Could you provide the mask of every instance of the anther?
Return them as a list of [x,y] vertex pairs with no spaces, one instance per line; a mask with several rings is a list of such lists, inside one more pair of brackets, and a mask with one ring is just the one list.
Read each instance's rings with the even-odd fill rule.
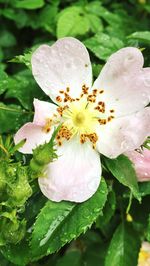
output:
[[100,90],[99,92],[101,95],[104,91],[105,90]]
[[62,98],[59,96],[57,96],[56,99],[56,101],[61,102],[62,102]]

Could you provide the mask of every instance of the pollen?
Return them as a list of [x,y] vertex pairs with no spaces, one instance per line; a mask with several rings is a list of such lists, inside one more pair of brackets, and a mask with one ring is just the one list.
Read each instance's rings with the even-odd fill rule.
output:
[[72,133],[67,126],[63,125],[62,126],[58,132],[56,138],[57,141],[58,139],[58,145],[61,141],[61,144],[63,140],[69,140],[71,138],[72,134]]
[[89,133],[91,134],[84,133],[86,134],[81,134],[80,137],[80,143],[83,144],[88,140],[93,144],[92,147],[95,148],[96,143],[98,139],[98,137],[96,133]]
[[104,90],[100,90],[99,92],[100,94],[104,93]]
[[114,113],[115,111],[116,110],[112,109],[111,108],[110,113]]
[[115,117],[113,116],[109,116],[108,118],[108,122],[109,122]]
[[63,114],[64,110],[65,110],[69,107],[66,105],[63,107],[59,106],[57,109],[57,111],[61,117]]
[[82,90],[83,94],[88,94],[89,87],[86,87],[85,83],[82,87]]
[[98,91],[99,90],[95,89],[93,91],[93,95],[96,96]]
[[[63,106],[59,106],[57,109],[57,117],[53,119],[59,119],[62,124],[62,126],[57,134],[56,139],[58,146],[61,146],[63,143],[63,141],[67,141],[76,136],[79,140],[82,145],[86,142],[90,142],[94,150],[96,148],[96,144],[98,140],[98,136],[96,133],[97,127],[109,123],[115,118],[114,114],[116,109],[111,108],[109,110],[107,104],[100,95],[106,92],[102,89],[95,88],[91,90],[85,83],[81,87],[81,92],[78,97],[73,98],[70,94],[70,86],[66,87],[65,90],[59,90],[60,95],[57,96],[56,99],[59,102],[63,102]],[[47,123],[45,127],[47,133],[51,128],[51,124]]]
[[49,133],[51,129],[52,123],[52,119],[46,119],[46,122],[43,128],[43,130],[45,133]]
[[59,96],[57,96],[56,99],[57,102],[62,102],[62,98]]
[[105,125],[107,122],[107,120],[105,119],[98,119],[99,124],[101,125]]

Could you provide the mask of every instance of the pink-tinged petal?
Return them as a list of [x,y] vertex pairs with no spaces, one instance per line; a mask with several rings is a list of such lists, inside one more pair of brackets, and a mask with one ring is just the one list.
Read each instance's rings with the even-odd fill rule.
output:
[[58,114],[57,110],[55,110],[59,107],[55,105],[54,104],[43,101],[37,100],[39,99],[34,99],[34,105],[35,111],[33,123],[37,125],[44,126],[46,124],[47,120],[48,119],[52,119],[54,114]]
[[42,128],[42,127],[33,123],[29,122],[30,123],[27,123],[19,129],[17,133],[15,134],[14,139],[15,144],[18,144],[20,141],[25,139],[26,141],[24,145],[18,150],[21,152],[27,154],[32,154],[32,150],[36,148],[39,145],[49,141],[51,137],[53,132],[52,129],[49,133],[45,133]]
[[150,68],[143,69],[143,58],[142,54],[139,49],[131,47],[126,47],[128,48],[123,48],[118,51],[111,56],[98,77],[93,86],[93,88],[103,89],[104,93],[99,95],[100,100],[105,102],[107,107],[111,109],[115,109],[115,114],[119,117],[125,115],[132,114],[132,113],[140,110],[149,103],[150,97]]
[[123,153],[129,151],[131,151],[138,148],[145,140],[150,134],[150,108],[146,108],[141,111],[131,115],[116,119],[112,120],[112,122],[108,122],[106,125],[100,126],[99,126],[97,130],[97,134],[99,135],[99,139],[97,144],[97,148],[99,152],[106,156],[110,158],[114,158]]
[[138,179],[139,182],[148,181],[150,181],[150,150],[149,150],[145,148],[143,150],[137,151],[133,151],[126,153],[126,154],[133,163]]
[[57,160],[49,164],[45,177],[41,177],[39,180],[39,183],[41,190],[45,196],[51,200],[58,202],[64,200],[72,201],[77,202],[82,202],[90,198],[96,191],[99,185],[101,176],[101,167],[99,155],[90,145],[86,143],[81,145],[78,140],[73,140],[62,144],[62,146],[58,148],[57,153],[59,156]]
[[71,37],[67,37],[57,41],[57,42],[50,47],[47,45],[42,45],[33,53],[31,61],[32,65],[32,71],[35,79],[44,92],[51,97],[53,101],[57,103],[56,98],[59,94],[63,99],[63,95],[58,92],[64,90],[68,87],[70,88],[70,97],[78,97],[81,93],[82,88],[83,84],[85,84],[90,87],[92,82],[92,73],[90,60],[88,52],[84,45],[76,39]]

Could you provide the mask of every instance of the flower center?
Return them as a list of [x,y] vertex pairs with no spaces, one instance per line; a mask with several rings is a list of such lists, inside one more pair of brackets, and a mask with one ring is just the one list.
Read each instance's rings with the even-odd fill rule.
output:
[[85,120],[85,116],[83,112],[80,112],[76,114],[73,120],[75,125],[79,127],[83,125]]
[[89,140],[92,144],[93,148],[95,148],[96,143],[98,139],[97,130],[100,125],[104,125],[111,121],[114,117],[113,112],[114,114],[114,109],[106,110],[106,105],[104,101],[99,101],[100,95],[105,91],[101,89],[94,89],[89,93],[88,89],[90,89],[84,85],[82,87],[82,92],[79,98],[72,98],[69,94],[70,89],[67,86],[66,91],[61,90],[59,95],[56,97],[56,101],[60,104],[65,103],[57,108],[57,115],[55,115],[55,120],[51,119],[52,123],[47,123],[44,129],[46,133],[52,125],[56,124],[56,120],[63,124],[56,137],[58,145],[62,145],[63,141],[71,138],[75,136],[79,137],[80,143],[82,144]]

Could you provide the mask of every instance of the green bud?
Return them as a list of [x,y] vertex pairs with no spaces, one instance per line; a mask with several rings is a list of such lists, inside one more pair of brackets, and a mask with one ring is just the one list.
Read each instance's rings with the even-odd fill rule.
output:
[[40,173],[43,171],[43,165],[39,165],[38,162],[37,163],[33,157],[30,162],[30,168],[31,168],[33,172]]
[[19,243],[23,238],[25,234],[26,230],[26,224],[25,220],[19,221],[16,216],[15,217],[13,213],[12,212],[12,217],[8,218],[11,214],[8,214],[8,217],[1,217],[0,232],[0,242],[4,244],[9,244],[7,243],[15,244]]
[[55,146],[54,140],[56,136],[58,131],[59,131],[60,127],[58,127],[54,132],[50,141],[49,142],[39,146],[33,151],[33,157],[31,161],[30,162],[30,168],[32,171],[37,173],[38,175],[41,174],[44,169],[44,165],[45,166],[51,162],[52,162],[54,158],[57,158],[57,156],[55,152],[54,146]]
[[44,145],[41,145],[34,150],[33,155],[33,159],[40,165],[45,165],[49,163],[55,158],[56,158],[56,154],[55,154],[53,146],[50,146],[49,143],[45,143]]
[[27,176],[27,169],[24,167],[19,166],[17,167],[16,176],[16,181],[7,188],[7,192],[9,196],[9,201],[11,205],[20,206],[24,204],[25,204],[26,200],[32,195],[32,189],[30,185],[29,184]]

